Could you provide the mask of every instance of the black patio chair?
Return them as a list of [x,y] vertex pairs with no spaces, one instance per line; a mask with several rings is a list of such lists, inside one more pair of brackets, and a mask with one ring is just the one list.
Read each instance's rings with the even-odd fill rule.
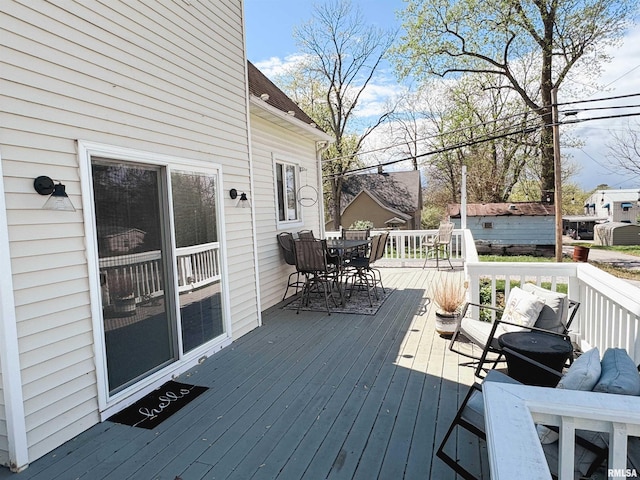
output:
[[298,238],[301,239],[310,240],[314,240],[315,236],[312,230],[302,230],[298,232]]
[[[389,232],[383,232],[380,236],[378,243],[378,246],[373,264],[382,258],[383,258],[386,248],[387,240],[388,242]],[[377,276],[376,281],[380,286],[384,295],[386,291],[382,282],[382,277],[380,269],[370,266],[371,271]]]
[[[370,229],[343,229],[341,235],[344,240],[366,240],[370,238]],[[350,258],[366,257],[367,253],[367,246],[363,246],[356,249],[350,252]]]
[[370,306],[373,306],[371,295],[372,290],[377,300],[378,299],[377,286],[378,281],[372,267],[377,257],[379,243],[381,239],[381,235],[374,235],[371,240],[371,244],[368,257],[356,257],[351,259],[348,264],[346,273],[347,285],[350,281],[349,290],[349,297],[351,297],[354,289],[366,290]]
[[[288,232],[283,232],[277,235],[277,239],[285,260],[288,265],[296,266],[296,260],[294,248],[294,238],[292,233]],[[287,285],[282,300],[286,299],[289,288],[295,288],[295,295],[304,285],[304,274],[296,269],[296,271],[290,274],[287,281]]]
[[327,249],[326,242],[323,240],[298,239],[294,241],[294,247],[297,270],[304,275],[304,283],[300,300],[297,311],[299,313],[301,306],[310,304],[311,294],[316,293],[323,293],[325,304],[328,314],[332,314],[329,307],[329,298],[331,298],[335,306],[339,305],[335,298],[334,286],[338,294],[341,305],[344,301],[339,280],[339,269],[328,261],[329,255]]

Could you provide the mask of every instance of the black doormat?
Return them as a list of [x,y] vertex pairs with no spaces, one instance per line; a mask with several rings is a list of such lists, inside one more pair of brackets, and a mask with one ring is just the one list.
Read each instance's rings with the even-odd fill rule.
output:
[[109,420],[118,423],[148,429],[153,429],[163,421],[168,418],[208,389],[208,387],[196,386],[170,381],[159,388],[150,393],[130,406],[109,418]]

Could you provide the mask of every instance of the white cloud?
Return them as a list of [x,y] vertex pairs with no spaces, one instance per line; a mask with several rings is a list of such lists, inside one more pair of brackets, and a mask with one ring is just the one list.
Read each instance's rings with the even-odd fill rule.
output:
[[298,54],[294,55],[290,55],[284,58],[273,56],[266,60],[262,60],[253,64],[265,75],[272,80],[277,77],[286,73],[293,67],[300,63],[304,57],[303,55]]

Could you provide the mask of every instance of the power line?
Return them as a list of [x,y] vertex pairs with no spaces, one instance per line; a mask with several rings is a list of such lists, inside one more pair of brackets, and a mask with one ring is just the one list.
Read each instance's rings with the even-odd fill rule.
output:
[[[522,117],[538,111],[546,107],[540,107],[537,109],[533,109],[520,112],[504,117],[486,122],[479,123],[443,133],[439,133],[432,135],[415,139],[413,142],[421,142],[462,132],[500,122],[504,122],[513,118]],[[359,152],[355,155],[347,155],[321,160],[324,164],[360,155],[361,156],[402,146],[408,142],[397,143],[363,152]],[[578,104],[622,99],[634,97],[639,97],[640,93],[630,94],[586,100],[581,100],[570,102],[558,103],[557,106],[562,106]],[[561,112],[565,114],[569,113],[596,110],[600,110],[624,108],[633,108],[640,107],[640,105],[633,105],[629,106],[598,107],[579,109],[573,109]],[[580,123],[592,119],[576,119],[565,123]],[[616,116],[600,117],[593,119],[600,119],[621,118]],[[529,119],[525,119],[526,122],[533,121],[539,121],[539,117],[534,117]],[[631,114],[625,116],[636,116]],[[510,127],[506,127],[502,130],[505,130]],[[406,161],[403,159],[397,162]],[[374,166],[366,168],[376,168]],[[331,176],[339,175],[338,173]],[[414,158],[419,158],[419,155]],[[378,164],[384,166],[385,164]]]
[[[443,153],[454,150],[508,137],[512,135],[524,133],[531,133],[540,129],[546,126],[552,126],[556,124],[545,124],[522,129],[514,130],[505,134],[489,136],[485,138],[481,138],[470,142],[465,142],[441,148],[418,155],[403,158],[386,162],[371,166],[360,167],[336,174],[325,175],[323,178],[333,178],[343,176],[350,176],[365,171],[374,169],[380,167],[392,165],[403,162]],[[566,122],[558,122],[558,125],[566,125],[604,119],[622,118],[636,116],[640,116],[640,111],[639,113],[615,115],[599,117],[593,117],[585,119],[577,119]]]

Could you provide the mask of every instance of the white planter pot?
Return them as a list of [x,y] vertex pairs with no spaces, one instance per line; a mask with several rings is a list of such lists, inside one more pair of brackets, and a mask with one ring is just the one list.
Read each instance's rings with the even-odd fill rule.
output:
[[458,321],[459,313],[441,312],[436,311],[436,332],[440,335],[444,337],[450,337],[455,330]]

